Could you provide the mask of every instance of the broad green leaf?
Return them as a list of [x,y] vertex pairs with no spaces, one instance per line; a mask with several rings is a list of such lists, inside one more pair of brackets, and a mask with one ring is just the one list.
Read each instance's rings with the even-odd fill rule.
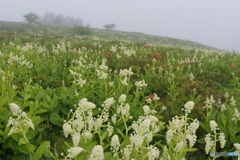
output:
[[39,114],[44,113],[49,111],[46,109],[40,109],[36,111],[36,114]]
[[101,139],[104,140],[108,133],[106,130],[101,136]]
[[51,101],[51,105],[50,103],[51,112],[56,106],[57,108],[58,102],[58,98],[54,93],[54,97]]
[[0,107],[1,107],[7,103],[8,97],[6,96],[3,98],[1,98],[0,103]]
[[51,109],[49,105],[48,104],[44,102],[40,102],[40,105],[47,109],[49,111],[51,111]]
[[199,150],[196,148],[186,148],[181,151],[188,152],[193,152]]
[[52,113],[50,116],[50,122],[53,124],[61,126],[63,122],[63,119],[56,113]]
[[87,145],[85,149],[87,153],[88,151],[90,153],[94,147],[98,142],[96,141],[91,142],[89,145]]
[[23,145],[21,144],[25,144],[29,143],[25,138],[21,138],[18,143],[19,146]]
[[27,144],[22,146],[18,146],[19,151],[23,153],[28,154],[33,153],[36,148],[34,145],[27,143]]
[[31,94],[28,94],[24,96],[24,102],[26,102],[31,96]]
[[50,142],[48,141],[44,141],[38,148],[34,154],[33,155],[33,159],[35,160],[39,160],[42,156],[43,153],[47,150],[49,150],[50,146]]
[[4,150],[0,150],[0,155],[5,155],[5,151]]
[[126,138],[122,131],[118,128],[116,128],[117,132],[123,137],[121,138]]

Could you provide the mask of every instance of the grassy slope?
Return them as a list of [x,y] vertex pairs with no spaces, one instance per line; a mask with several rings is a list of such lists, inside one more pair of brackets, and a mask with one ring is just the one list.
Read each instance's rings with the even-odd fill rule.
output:
[[[109,31],[111,30],[96,29],[92,29],[93,33],[93,37],[94,36],[105,39],[117,40],[121,40],[137,42],[142,42],[146,44],[147,45],[153,45],[166,46],[177,47],[186,49],[190,49],[211,50],[221,52],[226,52],[226,51],[215,48],[198,43],[186,40],[184,40],[173,38],[157,36],[144,34],[143,33],[129,32],[119,31],[115,30]],[[74,34],[69,31],[69,27],[57,26],[35,25],[34,27],[30,27],[28,24],[20,22],[10,22],[0,21],[0,30],[3,30],[23,32],[27,30],[32,31],[41,31],[42,34],[45,34],[50,35],[48,34],[54,35],[61,33],[61,36],[71,36]]]

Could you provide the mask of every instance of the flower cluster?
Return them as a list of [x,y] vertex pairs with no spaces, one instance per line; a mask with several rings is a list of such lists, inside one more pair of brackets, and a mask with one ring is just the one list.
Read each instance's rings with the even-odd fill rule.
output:
[[[22,123],[25,126],[29,127],[34,130],[35,130],[34,125],[31,119],[27,116],[26,112],[22,111],[18,105],[14,103],[10,103],[9,106],[9,107],[11,111],[14,116],[18,116],[15,118],[10,117],[9,119],[6,127],[8,127],[12,126],[8,134],[8,136],[14,133],[16,133],[22,131],[23,128]],[[25,136],[24,134],[23,136]]]
[[[214,144],[218,141],[220,142],[221,148],[225,148],[224,147],[226,143],[225,137],[224,133],[220,132],[221,133],[217,133],[217,130],[219,130],[217,123],[213,120],[210,121],[210,127],[212,132],[213,130],[214,134],[215,135],[208,134],[206,135],[205,140],[206,143],[205,148],[206,154],[208,154],[210,150],[213,146],[216,147],[216,144]],[[218,139],[216,139],[216,136],[219,135]],[[214,137],[214,139],[213,141],[211,137]]]

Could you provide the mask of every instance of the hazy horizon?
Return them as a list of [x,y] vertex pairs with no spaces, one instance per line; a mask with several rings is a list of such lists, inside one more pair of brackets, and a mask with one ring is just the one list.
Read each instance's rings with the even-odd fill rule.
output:
[[101,28],[105,24],[112,23],[116,24],[116,30],[132,32],[139,32],[152,35],[175,38],[197,42],[209,46],[230,51],[236,50],[236,51],[240,52],[240,46],[239,42],[240,34],[240,22],[239,18],[240,12],[238,8],[240,5],[240,0],[231,0],[227,1],[219,0],[210,0],[212,1],[203,0],[199,1],[185,0],[177,1],[179,0],[133,0],[129,1],[125,0],[114,0],[116,1],[106,0],[97,1],[95,0],[70,0],[66,1],[48,0],[35,1],[27,0],[9,0],[1,3],[0,20],[5,21],[14,21],[21,22],[25,20],[22,16],[30,12],[36,13],[40,16],[42,16],[47,12],[61,13],[65,16],[71,16],[75,18],[81,18],[85,24],[90,23],[92,28]]

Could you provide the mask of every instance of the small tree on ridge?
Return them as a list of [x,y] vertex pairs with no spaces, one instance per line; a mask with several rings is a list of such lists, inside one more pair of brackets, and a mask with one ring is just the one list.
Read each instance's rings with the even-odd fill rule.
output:
[[29,12],[31,13],[29,13],[25,15],[22,16],[26,19],[24,20],[27,21],[30,25],[31,27],[32,23],[36,23],[37,21],[40,17],[35,13]]
[[114,24],[105,24],[103,27],[107,30],[112,30],[117,26]]

